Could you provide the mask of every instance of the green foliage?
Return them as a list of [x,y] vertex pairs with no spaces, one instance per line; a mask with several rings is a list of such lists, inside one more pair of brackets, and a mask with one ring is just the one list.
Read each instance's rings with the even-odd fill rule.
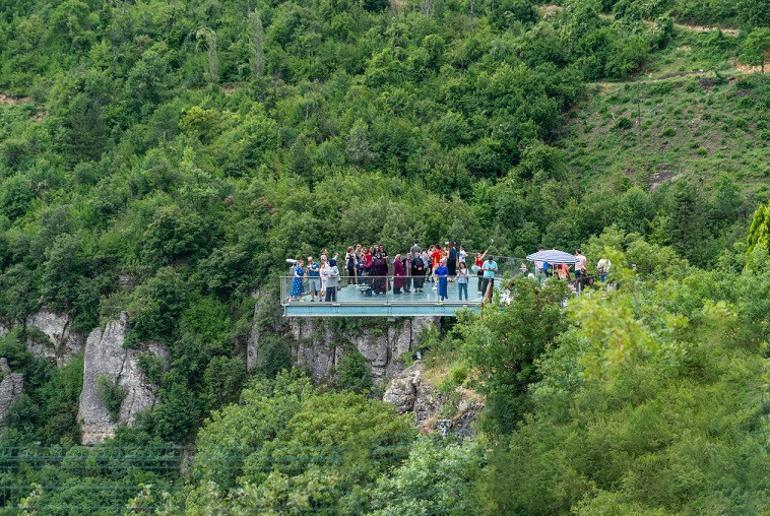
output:
[[405,458],[413,432],[406,420],[396,415],[393,408],[352,393],[315,393],[306,378],[281,372],[273,381],[257,380],[243,391],[241,403],[214,413],[198,436],[194,473],[195,482],[184,495],[185,505],[199,511],[218,510],[227,495],[228,504],[246,511],[322,511],[348,511],[364,503],[361,490],[373,484],[379,475]]
[[129,305],[129,314],[131,322],[131,342],[137,342],[148,340],[163,340],[171,336],[182,313],[187,304],[188,290],[179,274],[173,268],[163,268],[158,270],[157,274],[136,290]]
[[254,370],[257,373],[268,378],[274,378],[282,371],[289,370],[292,364],[289,343],[285,340],[276,335],[268,334],[260,338],[258,342],[258,348]]
[[418,515],[442,514],[457,515],[474,513],[478,507],[474,495],[474,485],[485,463],[485,455],[482,447],[478,441],[465,441],[461,443],[442,442],[429,438],[420,438],[412,446],[407,460],[390,474],[381,478],[370,494],[369,514],[380,516],[405,514]]
[[201,422],[202,402],[185,384],[180,377],[170,376],[164,383],[158,393],[161,403],[152,411],[144,416],[142,427],[151,434],[165,441],[174,442],[186,441]]
[[365,359],[357,349],[354,348],[349,350],[345,353],[335,371],[335,384],[338,388],[352,391],[358,393],[367,393],[372,387],[371,371]]
[[741,58],[747,65],[760,66],[763,74],[765,70],[765,64],[770,54],[770,28],[757,28],[749,33],[743,42],[741,49]]
[[748,245],[747,252],[751,252],[758,249],[770,251],[770,204],[765,204],[758,207],[754,213],[751,225],[748,234]]
[[237,401],[243,384],[246,378],[246,369],[242,359],[238,357],[229,358],[222,356],[216,356],[210,360],[204,373],[202,390],[207,410],[214,410],[226,404]]
[[[359,512],[362,506],[381,513],[470,512],[470,479],[491,479],[479,504],[493,512],[728,512],[726,499],[746,513],[761,505],[764,486],[733,473],[740,467],[760,479],[747,457],[757,452],[747,396],[757,344],[768,338],[769,286],[757,279],[768,275],[761,213],[746,250],[731,244],[742,239],[751,206],[766,195],[766,142],[770,88],[764,76],[734,74],[734,57],[759,64],[767,16],[766,2],[715,0],[571,0],[558,9],[524,0],[452,2],[203,2],[0,1],[0,93],[9,94],[0,105],[0,315],[7,324],[21,323],[42,304],[72,317],[71,331],[88,332],[104,317],[129,312],[129,347],[161,340],[171,352],[168,364],[141,352],[139,365],[158,389],[159,401],[133,432],[121,429],[114,442],[90,450],[72,446],[83,363],[78,357],[60,370],[30,354],[19,328],[0,340],[0,354],[25,377],[25,392],[10,414],[2,439],[18,449],[10,457],[34,456],[33,442],[60,446],[61,467],[40,467],[31,460],[3,474],[0,485],[23,486],[3,491],[2,506],[24,503],[40,513],[120,512],[129,498],[196,513],[265,512]],[[253,305],[244,301],[257,289],[267,299],[286,258],[375,241],[394,251],[448,237],[476,250],[495,238],[494,253],[524,255],[540,244],[569,249],[589,243],[592,266],[600,254],[612,257],[620,297],[607,300],[612,337],[639,351],[630,370],[607,381],[600,373],[616,356],[591,355],[591,347],[608,341],[581,313],[568,330],[557,286],[516,283],[513,304],[462,320],[450,338],[431,337],[426,346],[452,360],[445,389],[461,383],[487,396],[487,435],[501,446],[488,459],[478,443],[449,447],[421,441],[407,459],[412,431],[389,408],[350,392],[319,393],[292,375],[289,343],[264,330],[258,340],[254,384],[240,393],[247,376],[241,356]],[[190,441],[212,410],[211,418],[200,434],[192,481],[165,497],[173,473],[152,466],[151,447]],[[368,370],[360,355],[351,352],[337,369],[337,386],[358,392],[370,391]],[[673,21],[745,26],[748,34],[688,31]],[[714,428],[702,423],[707,396],[721,401]],[[651,300],[621,297],[639,282],[648,284]],[[691,330],[723,353],[721,359],[686,333]],[[114,385],[103,387],[114,412],[120,396]],[[689,264],[724,268],[724,281]],[[735,390],[727,386],[727,359],[734,360]],[[602,309],[581,302],[580,308],[604,321]],[[723,483],[706,457],[726,465]]]
[[21,216],[26,212],[35,196],[35,192],[29,179],[19,175],[6,179],[3,183],[2,194],[0,194],[0,212],[6,217],[12,220]]
[[125,389],[114,380],[105,374],[97,378],[96,383],[96,390],[97,394],[104,405],[113,421],[117,421],[121,406],[126,394]]
[[[537,366],[542,379],[531,388],[532,416],[492,453],[482,486],[486,513],[547,513],[575,511],[581,514],[610,513],[694,513],[712,510],[754,513],[767,504],[770,488],[760,472],[767,457],[762,435],[768,430],[762,415],[764,360],[758,352],[761,335],[741,342],[733,338],[744,323],[740,308],[730,301],[742,289],[741,282],[757,277],[754,271],[731,277],[695,271],[680,280],[670,279],[658,285],[639,281],[618,291],[590,293],[570,304],[569,313],[578,324],[562,334]],[[761,291],[741,298],[761,299]]]
[[526,395],[530,385],[540,379],[535,362],[553,343],[555,338],[565,327],[566,322],[562,313],[561,303],[566,294],[565,287],[562,283],[554,281],[541,286],[535,281],[524,278],[515,280],[511,288],[513,301],[509,306],[490,307],[478,318],[456,326],[454,330],[462,341],[462,354],[472,368],[476,370],[478,390],[486,395],[488,423],[492,430],[508,433],[528,410]]

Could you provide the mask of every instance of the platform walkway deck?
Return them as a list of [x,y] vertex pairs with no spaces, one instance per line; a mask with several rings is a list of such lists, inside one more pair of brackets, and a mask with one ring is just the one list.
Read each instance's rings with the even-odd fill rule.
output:
[[[290,299],[293,278],[281,277],[281,290],[283,314],[287,317],[384,317],[443,316],[454,316],[461,310],[480,311],[483,296],[479,289],[476,275],[469,278],[468,289],[468,300],[460,300],[458,285],[455,281],[449,281],[447,290],[448,298],[443,301],[439,299],[436,284],[429,281],[424,281],[421,291],[417,290],[411,278],[404,278],[404,284],[408,290],[401,289],[400,293],[393,292],[394,277],[359,279],[357,283],[349,284],[348,278],[342,278],[338,289],[336,302],[327,302],[313,301],[310,292],[310,283],[306,277],[303,281],[303,294]],[[495,287],[499,287],[501,278],[496,278]]]

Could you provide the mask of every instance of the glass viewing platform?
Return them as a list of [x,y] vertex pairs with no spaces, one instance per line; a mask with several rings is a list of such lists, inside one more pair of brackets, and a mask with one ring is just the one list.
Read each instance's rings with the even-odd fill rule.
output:
[[[453,277],[449,279],[446,299],[439,300],[437,285],[430,276],[421,277],[389,275],[385,276],[339,277],[335,300],[326,301],[312,296],[312,281],[321,281],[317,278],[284,276],[280,278],[281,303],[284,317],[385,317],[454,316],[460,310],[479,312],[484,298],[477,274],[471,271],[468,280],[467,299],[460,300],[458,284]],[[498,265],[498,274],[494,282],[494,290],[500,289],[506,278],[534,273],[534,265],[525,259],[503,256],[492,256]],[[341,273],[347,272],[340,268]]]
[[[465,309],[479,313],[483,298],[477,275],[473,274],[469,279],[467,300],[460,300],[458,283],[453,278],[448,282],[447,299],[440,300],[438,290],[438,279],[434,284],[429,277],[419,278],[409,276],[341,277],[336,292],[336,300],[325,301],[313,296],[311,283],[317,279],[286,277],[280,277],[281,297],[284,317],[402,317],[425,316],[454,316],[457,311]],[[498,289],[502,281],[502,276],[498,276],[494,282],[494,288]]]

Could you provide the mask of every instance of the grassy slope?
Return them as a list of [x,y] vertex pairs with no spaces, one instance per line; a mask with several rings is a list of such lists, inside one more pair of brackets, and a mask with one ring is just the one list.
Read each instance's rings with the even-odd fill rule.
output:
[[[770,172],[770,77],[760,75],[736,64],[736,42],[732,36],[680,28],[674,40],[667,49],[655,54],[653,59],[633,80],[623,83],[602,83],[593,85],[589,96],[572,114],[572,122],[566,127],[562,144],[574,171],[585,171],[587,180],[594,180],[601,176],[621,174],[652,188],[675,177],[691,176],[707,182],[723,173],[730,175],[749,192],[766,197]],[[639,131],[638,113],[642,123]]]

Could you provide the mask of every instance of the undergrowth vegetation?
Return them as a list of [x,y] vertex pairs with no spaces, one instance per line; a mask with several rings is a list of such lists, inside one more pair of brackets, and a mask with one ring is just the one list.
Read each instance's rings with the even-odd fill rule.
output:
[[[557,6],[522,0],[420,0],[203,1],[0,0],[0,321],[0,354],[24,380],[24,393],[8,413],[0,439],[0,505],[48,514],[177,512],[441,514],[490,513],[758,513],[768,505],[766,384],[768,259],[762,217],[755,223],[749,253],[743,244],[751,211],[767,194],[770,82],[753,68],[766,48],[767,1],[568,0]],[[362,356],[348,352],[328,386],[314,386],[291,366],[291,354],[270,309],[286,259],[358,243],[382,243],[391,252],[448,238],[501,255],[524,256],[541,245],[613,257],[615,290],[593,292],[564,308],[559,284],[515,283],[512,304],[459,320],[448,334],[433,334],[421,345],[446,396],[458,385],[484,394],[487,404],[475,438],[459,443],[416,436],[408,420],[378,400]],[[60,368],[28,351],[30,341],[48,341],[27,324],[28,316],[43,307],[71,317],[70,331],[84,334],[125,312],[131,325],[125,345],[139,351],[148,340],[165,345],[170,353],[167,365],[144,353],[139,366],[157,390],[158,404],[102,446],[78,447],[77,409],[84,364],[79,356]],[[110,381],[101,386],[103,404],[116,417],[125,393]],[[244,347],[253,327],[262,335],[253,373],[246,372]],[[682,28],[683,23],[721,24],[726,32]],[[370,323],[332,322],[352,332]],[[255,311],[254,291],[267,301]]]

